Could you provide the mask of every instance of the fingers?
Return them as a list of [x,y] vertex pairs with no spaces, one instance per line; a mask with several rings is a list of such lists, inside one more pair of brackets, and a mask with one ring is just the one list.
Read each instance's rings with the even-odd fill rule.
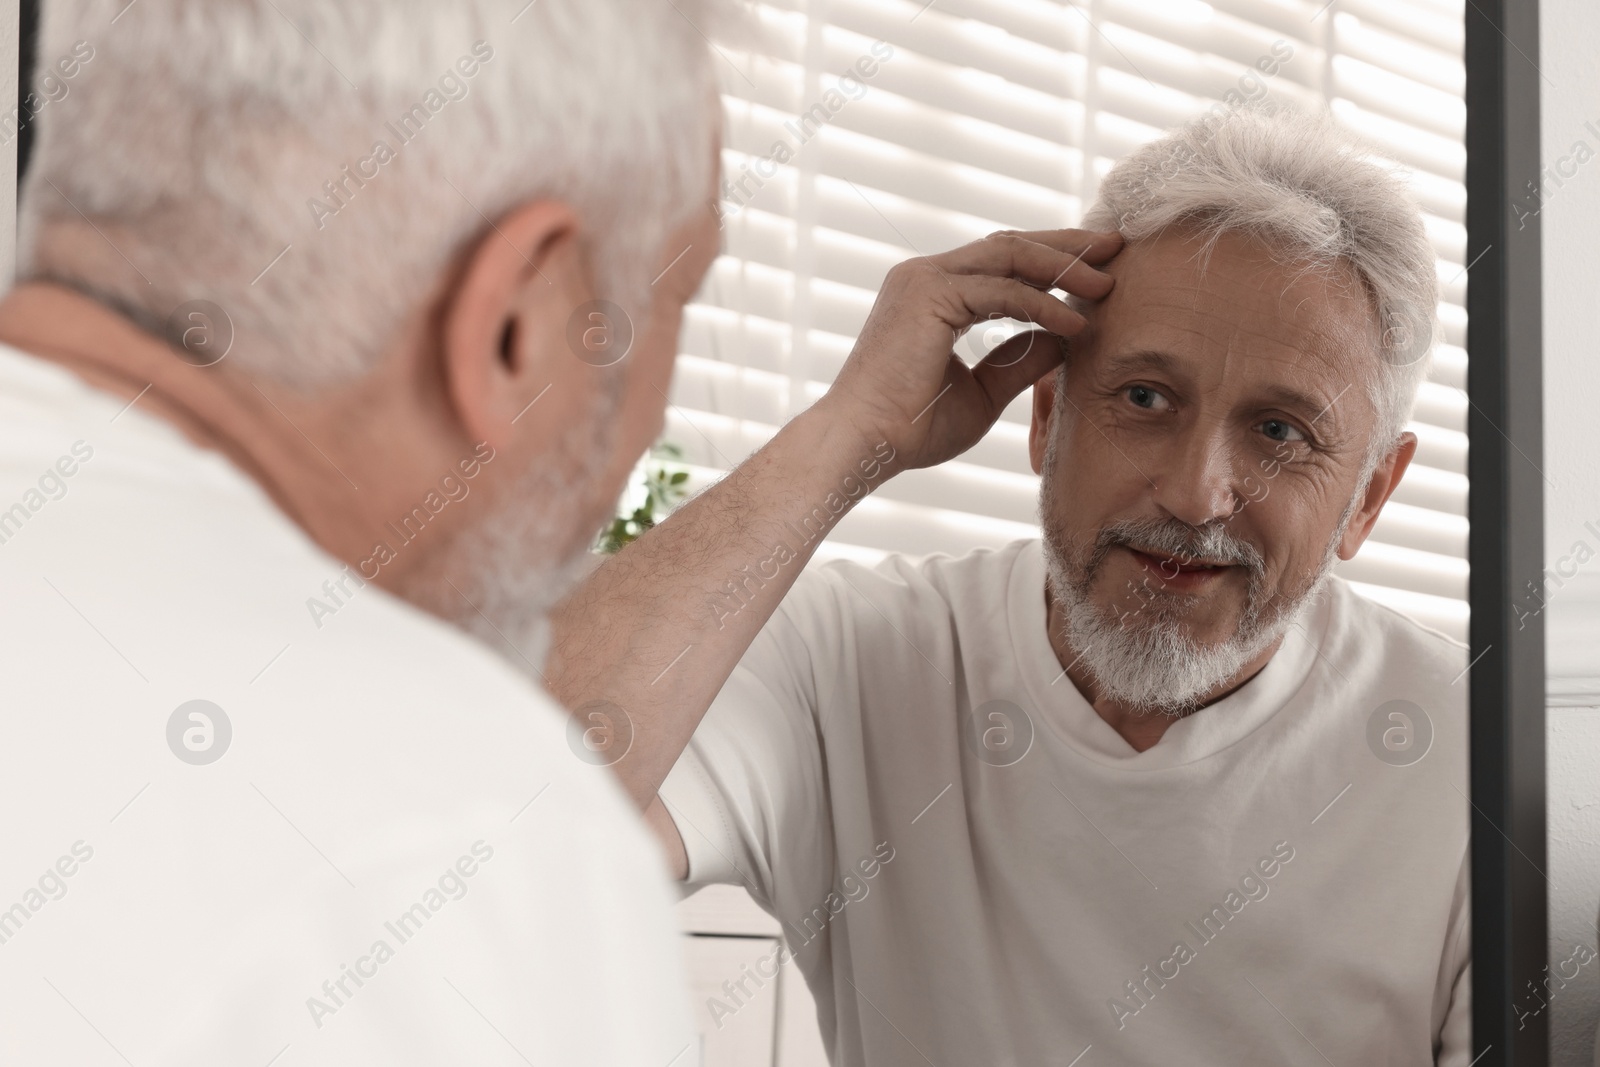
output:
[[1016,335],[997,347],[972,369],[972,376],[986,396],[991,419],[996,418],[1014,398],[1049,371],[1063,362],[1066,340],[1046,332],[1036,330]]
[[965,321],[951,324],[963,330],[975,322],[1002,317],[1018,320],[1059,335],[1068,336],[1078,333],[1086,324],[1084,317],[1072,309],[1061,299],[1041,289],[1012,278],[969,274],[949,276],[948,283],[963,302],[966,316]]
[[1084,262],[1099,266],[1113,257],[1124,248],[1125,240],[1119,231],[1096,231],[1076,229],[1037,231],[1001,231],[1001,234],[1012,234],[1072,255],[1082,254]]
[[1004,231],[939,256],[929,257],[930,262],[949,274],[979,274],[1015,278],[1042,289],[1059,288],[1090,299],[1101,299],[1109,293],[1113,284],[1112,277],[1094,266],[1121,248],[1121,234],[1093,234],[1082,231],[1048,231],[1029,233]]

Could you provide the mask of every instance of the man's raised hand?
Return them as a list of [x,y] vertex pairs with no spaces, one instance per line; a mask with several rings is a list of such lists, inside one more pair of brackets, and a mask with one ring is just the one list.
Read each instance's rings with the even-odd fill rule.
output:
[[[906,260],[889,271],[867,321],[842,371],[819,405],[859,436],[867,449],[885,441],[894,448],[901,469],[934,466],[958,455],[981,439],[1013,398],[1063,360],[1063,340],[1083,330],[1085,319],[1048,290],[1057,289],[1091,300],[1103,299],[1112,289],[1113,278],[1099,269],[1124,246],[1120,233],[1071,229],[1033,232],[1002,231],[943,254]],[[971,369],[956,356],[952,345],[961,332],[976,323],[1003,316],[1040,327],[1007,340]]]

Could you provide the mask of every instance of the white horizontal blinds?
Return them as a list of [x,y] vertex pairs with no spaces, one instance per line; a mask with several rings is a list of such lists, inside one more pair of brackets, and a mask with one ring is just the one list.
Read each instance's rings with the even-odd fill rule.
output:
[[[1445,339],[1417,409],[1418,457],[1362,553],[1340,570],[1364,592],[1464,638],[1466,614],[1464,250],[1462,9],[1459,0],[1341,0],[1321,14],[1310,0],[1091,0],[1079,5],[1019,0],[769,0],[756,6],[756,30],[737,42],[721,42],[726,112],[724,250],[686,320],[666,435],[684,447],[701,485],[740,461],[825,390],[846,357],[887,269],[911,255],[937,253],[1001,228],[1034,229],[1076,225],[1100,178],[1124,153],[1234,94],[1265,93],[1318,107],[1326,99],[1345,124],[1408,171],[1439,255]],[[984,441],[954,463],[897,476],[843,520],[819,554],[873,560],[887,553],[959,552],[1036,534],[1037,482],[1027,462],[1028,399],[1023,396]],[[970,334],[957,349],[975,359],[984,343]]]
[[1463,10],[1460,0],[1341,0],[1329,21],[1324,90],[1340,120],[1407,171],[1438,257],[1443,335],[1429,380],[1421,389],[1412,427],[1421,442],[1414,463],[1361,555],[1340,569],[1366,593],[1466,640],[1467,523],[1466,518],[1466,277]]

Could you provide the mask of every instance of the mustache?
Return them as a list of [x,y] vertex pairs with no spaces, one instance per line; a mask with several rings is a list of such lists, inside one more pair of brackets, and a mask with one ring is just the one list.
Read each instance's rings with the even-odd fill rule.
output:
[[1196,527],[1176,519],[1122,519],[1101,527],[1085,571],[1092,576],[1112,547],[1123,547],[1167,558],[1179,564],[1202,561],[1243,567],[1254,578],[1265,574],[1265,562],[1261,552],[1251,543],[1233,534],[1219,523]]

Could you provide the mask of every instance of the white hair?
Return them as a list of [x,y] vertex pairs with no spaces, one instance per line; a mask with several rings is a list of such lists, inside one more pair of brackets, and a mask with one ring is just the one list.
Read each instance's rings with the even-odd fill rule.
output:
[[[19,277],[59,281],[90,293],[156,330],[181,303],[209,299],[227,312],[240,339],[232,358],[254,372],[303,389],[340,381],[370,370],[405,318],[417,312],[464,248],[519,202],[548,197],[573,205],[590,240],[600,293],[628,309],[642,309],[665,235],[707,204],[720,111],[706,37],[733,5],[726,0],[636,3],[621,0],[167,0],[54,0],[44,6],[37,54],[48,64],[83,39],[94,49],[65,98],[40,114],[19,217]],[[73,241],[40,241],[53,230],[76,228]]]
[[[1260,104],[1229,110],[1218,107],[1119,160],[1101,181],[1097,199],[1080,224],[1084,229],[1119,230],[1129,243],[1157,236],[1169,227],[1184,225],[1207,237],[1202,252],[1208,254],[1222,233],[1239,232],[1265,240],[1285,260],[1333,280],[1352,269],[1367,293],[1377,345],[1377,373],[1365,375],[1377,421],[1362,483],[1378,459],[1395,445],[1410,416],[1439,334],[1436,256],[1426,234],[1421,211],[1400,173],[1376,159],[1327,112],[1309,114],[1283,106]],[[1074,297],[1068,300],[1082,310],[1086,302]]]

